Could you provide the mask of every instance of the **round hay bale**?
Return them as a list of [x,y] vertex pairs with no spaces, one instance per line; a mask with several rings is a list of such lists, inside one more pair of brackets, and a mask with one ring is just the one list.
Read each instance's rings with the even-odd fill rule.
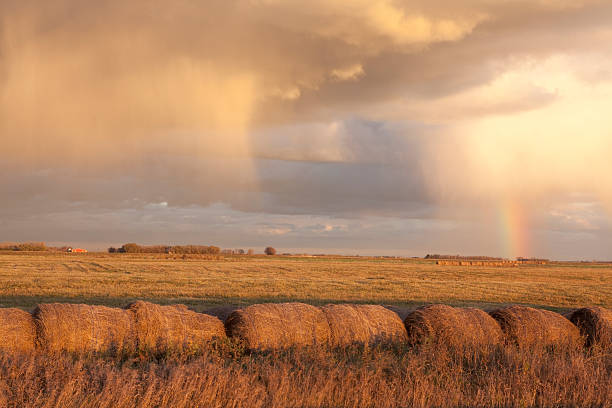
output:
[[101,352],[131,352],[134,348],[133,325],[132,316],[123,309],[100,306],[96,306],[81,304],[68,304],[52,303],[52,304],[39,304],[33,313],[38,339],[38,345],[46,351],[55,352],[63,351],[80,353]]
[[162,352],[173,350],[193,350],[202,348],[213,339],[220,339],[226,337],[223,323],[216,317],[192,311],[184,305],[172,305],[164,306],[142,301],[138,301],[128,305],[128,311],[134,316],[136,344],[139,350]]
[[601,307],[589,307],[576,310],[569,316],[569,320],[577,326],[586,340],[587,347],[597,344],[605,348],[612,347],[612,310]]
[[284,303],[282,304],[258,304],[249,306],[244,309],[234,311],[225,322],[226,331],[230,337],[242,340],[248,349],[273,349],[300,346],[320,345],[328,343],[330,336],[330,328],[323,311],[316,307],[301,303]]
[[502,340],[502,332],[497,322],[482,310],[473,308],[455,308],[445,305],[437,304],[423,307],[416,310],[407,316],[404,322],[410,342],[414,344],[429,342],[455,347],[496,344]]
[[581,337],[578,328],[566,318],[559,314],[551,311],[522,306],[512,306],[496,310],[490,313],[493,318],[498,321],[502,329],[506,341],[525,347],[538,346],[563,345],[574,347],[581,345]]
[[322,308],[329,325],[330,331],[330,344],[337,346],[348,345],[353,343],[372,344],[380,342],[399,342],[406,341],[407,337],[406,330],[402,321],[399,317],[397,313],[378,305],[363,305],[340,304],[336,305],[327,305]]
[[0,350],[15,352],[25,352],[32,351],[35,347],[36,332],[33,319],[31,314],[22,310],[14,308],[0,308]]

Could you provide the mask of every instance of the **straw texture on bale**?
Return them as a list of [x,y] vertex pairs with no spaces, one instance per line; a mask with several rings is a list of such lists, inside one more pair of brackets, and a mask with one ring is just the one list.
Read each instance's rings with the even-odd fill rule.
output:
[[132,316],[124,310],[116,308],[78,304],[65,304],[53,303],[38,305],[33,314],[37,332],[37,341],[40,347],[48,351],[55,352],[62,351],[82,353],[97,352],[107,352],[132,351],[134,347],[133,326]]
[[552,311],[536,309],[530,307],[520,306],[511,306],[490,312],[491,316],[499,322],[507,342],[513,343],[519,346],[539,346],[564,345],[576,347],[581,345],[581,338],[580,333],[577,327],[565,317]]
[[330,335],[330,328],[324,313],[317,307],[301,303],[286,303],[282,304],[257,304],[233,312],[226,321],[225,325],[228,336],[242,340],[248,349],[271,349],[324,344],[328,343]]
[[182,305],[174,305],[164,306],[142,301],[137,301],[128,306],[128,311],[133,314],[135,323],[135,334],[137,346],[140,350],[163,352],[170,350],[193,350],[201,348],[214,339],[220,339],[226,337],[223,323],[217,317],[195,312]]
[[595,344],[598,344],[605,348],[612,348],[612,310],[601,307],[589,307],[579,309],[573,312],[569,317],[570,321],[578,327],[581,333],[586,339],[586,345],[590,347]]
[[375,305],[361,305],[340,304],[336,305],[327,305],[322,308],[330,328],[330,344],[336,346],[348,345],[354,343],[371,344],[381,342],[401,342],[407,340],[406,330],[402,321],[396,313],[381,306]]
[[36,333],[34,323],[31,314],[22,310],[14,308],[2,308],[0,311],[0,350],[13,352],[18,351],[25,352],[33,350],[35,346]]
[[485,312],[479,309],[471,308],[455,308],[445,305],[436,304],[423,307],[416,310],[408,315],[404,322],[410,342],[414,344],[430,342],[449,346],[460,347],[470,345],[479,345],[498,344],[502,339],[502,332],[498,323]]

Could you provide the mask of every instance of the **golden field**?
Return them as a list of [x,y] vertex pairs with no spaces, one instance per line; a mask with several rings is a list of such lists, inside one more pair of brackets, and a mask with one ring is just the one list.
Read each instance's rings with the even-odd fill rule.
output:
[[264,302],[300,301],[317,305],[334,302],[375,303],[409,309],[427,303],[443,303],[451,305],[489,308],[501,305],[517,303],[561,311],[577,307],[596,305],[612,308],[612,264],[563,263],[514,267],[440,266],[433,261],[418,259],[362,258],[340,257],[229,256],[211,260],[196,256],[133,254],[0,253],[0,307],[16,307],[30,309],[43,302],[77,302],[115,306],[124,306],[134,299],[144,299],[159,303],[183,303],[200,312],[224,305],[243,305]]

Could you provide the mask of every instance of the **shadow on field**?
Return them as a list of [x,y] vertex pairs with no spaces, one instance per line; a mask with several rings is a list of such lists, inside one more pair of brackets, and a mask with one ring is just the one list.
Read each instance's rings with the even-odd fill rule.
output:
[[[231,297],[223,298],[176,298],[144,297],[140,298],[130,297],[68,297],[46,296],[0,296],[0,307],[14,307],[29,311],[33,310],[40,303],[78,303],[94,305],[102,305],[114,307],[124,307],[137,300],[142,300],[163,305],[176,304],[183,304],[195,311],[209,314],[219,317],[222,321],[235,310],[253,304],[266,303],[300,302],[318,306],[329,304],[349,303],[362,304],[379,304],[395,312],[403,319],[411,312],[424,305],[439,303],[457,307],[474,307],[489,311],[510,305],[510,303],[494,303],[466,300],[460,302],[434,301],[426,302],[422,301],[406,302],[391,304],[376,298],[368,299],[322,299],[278,297],[236,298]],[[541,304],[524,303],[520,305],[550,310],[560,313],[564,313],[576,309],[571,307],[557,307]]]

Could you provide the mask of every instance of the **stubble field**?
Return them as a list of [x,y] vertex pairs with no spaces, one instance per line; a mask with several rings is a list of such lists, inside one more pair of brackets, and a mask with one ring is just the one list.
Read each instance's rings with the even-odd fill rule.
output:
[[451,305],[487,308],[517,303],[561,311],[586,305],[612,306],[612,265],[567,263],[514,267],[482,267],[440,266],[429,260],[331,257],[226,257],[210,260],[193,256],[109,254],[0,254],[0,306],[30,309],[42,302],[67,302],[123,306],[135,299],[144,299],[159,303],[184,303],[198,311],[225,305],[245,305],[254,303],[295,301],[316,304],[351,302],[391,305],[403,308],[413,308],[426,303],[443,303]]

